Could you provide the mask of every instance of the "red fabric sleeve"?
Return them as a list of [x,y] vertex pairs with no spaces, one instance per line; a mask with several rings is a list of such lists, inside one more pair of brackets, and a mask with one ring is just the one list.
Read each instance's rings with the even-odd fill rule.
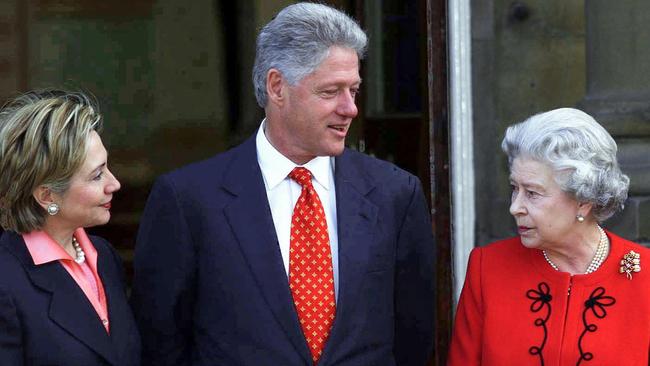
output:
[[456,366],[481,365],[481,356],[483,325],[483,311],[481,285],[481,268],[482,264],[481,257],[482,253],[481,248],[476,248],[471,251],[465,282],[458,305],[447,365],[450,366]]

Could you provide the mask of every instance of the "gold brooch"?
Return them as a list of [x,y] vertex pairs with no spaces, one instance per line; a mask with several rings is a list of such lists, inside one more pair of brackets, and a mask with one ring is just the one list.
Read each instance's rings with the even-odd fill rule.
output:
[[623,258],[620,263],[620,274],[625,273],[628,279],[632,280],[632,272],[641,272],[640,261],[640,254],[635,252],[631,250],[629,253],[625,254]]

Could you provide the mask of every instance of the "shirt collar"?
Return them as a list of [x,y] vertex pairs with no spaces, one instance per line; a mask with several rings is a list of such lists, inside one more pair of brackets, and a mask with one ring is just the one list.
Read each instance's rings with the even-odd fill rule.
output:
[[[256,136],[257,157],[267,189],[271,190],[284,180],[294,168],[299,166],[283,155],[272,146],[265,135],[264,128],[266,120],[263,120]],[[308,162],[302,166],[310,170],[316,182],[328,191],[330,187],[330,174],[332,174],[334,167],[334,159],[328,156],[318,156]]]
[[[39,265],[59,260],[68,260],[72,261],[73,259],[63,248],[44,231],[33,231],[22,235],[23,239],[35,265]],[[76,229],[74,235],[87,257],[91,257],[96,258],[97,254],[95,249],[91,244],[83,228]]]

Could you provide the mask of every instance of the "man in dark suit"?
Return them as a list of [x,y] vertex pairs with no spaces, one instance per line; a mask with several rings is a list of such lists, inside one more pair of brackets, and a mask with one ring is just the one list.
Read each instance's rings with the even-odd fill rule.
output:
[[433,276],[434,248],[428,212],[418,178],[390,164],[344,148],[344,140],[356,111],[355,99],[360,85],[359,62],[365,51],[367,37],[355,22],[346,15],[325,5],[301,3],[284,8],[259,34],[253,76],[257,100],[267,115],[256,134],[234,149],[160,177],[154,185],[142,219],[136,249],[133,303],[144,341],[144,365],[246,365],[255,366],[330,365],[353,366],[384,365],[424,365],[432,349],[434,294]]

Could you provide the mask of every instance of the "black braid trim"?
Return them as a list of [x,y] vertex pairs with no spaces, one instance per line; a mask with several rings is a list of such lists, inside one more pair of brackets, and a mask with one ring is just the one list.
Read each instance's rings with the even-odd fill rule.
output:
[[589,311],[598,319],[604,319],[607,315],[606,307],[611,306],[616,302],[615,298],[609,296],[605,296],[605,289],[602,287],[597,287],[591,294],[589,298],[585,303],[585,308],[582,317],[584,329],[579,338],[578,345],[580,356],[575,366],[579,366],[584,361],[590,362],[594,357],[593,353],[584,351],[582,345],[583,338],[588,333],[593,333],[598,330],[598,326],[594,323],[589,323],[587,320],[587,315]]
[[531,346],[529,349],[529,353],[534,356],[538,356],[540,361],[540,365],[544,366],[543,350],[548,338],[548,330],[546,324],[551,314],[551,303],[552,297],[550,294],[550,289],[547,283],[542,282],[537,285],[537,290],[533,289],[528,290],[526,294],[527,299],[533,300],[530,306],[530,312],[537,313],[545,309],[546,311],[545,316],[534,319],[534,325],[537,327],[542,327],[544,335],[541,344],[538,346]]

